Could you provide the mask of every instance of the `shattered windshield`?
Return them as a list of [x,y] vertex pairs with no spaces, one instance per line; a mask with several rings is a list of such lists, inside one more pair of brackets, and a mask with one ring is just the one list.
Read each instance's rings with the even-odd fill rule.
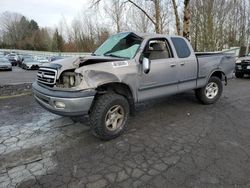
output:
[[112,36],[103,43],[94,53],[94,55],[101,56],[109,56],[113,57],[126,58],[130,59],[134,57],[142,41],[142,39],[134,34],[132,33],[120,33]]

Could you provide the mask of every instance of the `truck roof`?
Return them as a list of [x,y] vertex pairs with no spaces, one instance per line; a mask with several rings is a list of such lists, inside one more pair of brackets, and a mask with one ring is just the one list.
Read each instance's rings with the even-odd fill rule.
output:
[[[153,33],[147,33],[135,32],[129,31],[127,32],[122,32],[125,33],[129,33],[134,34],[140,37],[141,38],[145,39],[145,38],[160,37],[165,37],[170,35],[159,34]],[[175,36],[177,37],[182,37],[180,36]],[[172,35],[174,36],[176,35]]]

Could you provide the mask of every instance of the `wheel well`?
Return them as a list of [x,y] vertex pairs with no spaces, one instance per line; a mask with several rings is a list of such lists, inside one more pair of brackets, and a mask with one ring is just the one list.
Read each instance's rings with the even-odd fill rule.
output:
[[133,115],[134,111],[134,100],[132,92],[129,86],[123,83],[109,83],[97,87],[97,95],[106,94],[104,93],[110,92],[114,92],[123,96],[128,100],[130,106],[130,110]]
[[213,77],[218,77],[221,81],[225,81],[225,85],[227,85],[227,78],[225,74],[221,71],[216,71],[213,73],[212,74],[210,77],[215,76]]
[[213,77],[211,76],[216,77],[217,77],[221,79],[222,81],[223,77],[223,74],[224,76],[223,72],[219,71],[214,71],[216,72],[212,73],[213,74],[209,77]]

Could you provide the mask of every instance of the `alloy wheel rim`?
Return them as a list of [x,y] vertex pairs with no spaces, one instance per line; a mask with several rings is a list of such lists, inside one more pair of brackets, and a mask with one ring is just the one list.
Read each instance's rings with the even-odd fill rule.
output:
[[219,89],[218,84],[214,82],[210,82],[206,87],[205,89],[205,93],[207,98],[212,99],[216,97],[218,93]]
[[107,129],[111,131],[115,131],[122,128],[125,116],[125,112],[122,106],[120,105],[115,105],[111,107],[108,111],[105,118],[105,124]]

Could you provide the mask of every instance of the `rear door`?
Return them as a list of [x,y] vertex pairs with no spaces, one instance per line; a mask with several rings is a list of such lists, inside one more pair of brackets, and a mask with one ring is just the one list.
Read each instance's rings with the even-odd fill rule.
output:
[[195,54],[191,50],[192,48],[189,42],[183,38],[179,37],[171,37],[171,40],[175,48],[177,56],[179,58],[177,66],[178,66],[178,90],[179,92],[187,90],[193,89],[196,87],[197,73],[197,67],[198,69],[197,60]]
[[138,98],[140,102],[141,101],[152,98],[163,96],[167,94],[177,93],[177,86],[178,82],[177,75],[177,59],[173,58],[173,54],[168,41],[166,38],[160,38],[154,39],[149,40],[143,53],[143,56],[148,58],[151,62],[150,72],[148,74],[144,74],[142,70],[139,76]]

